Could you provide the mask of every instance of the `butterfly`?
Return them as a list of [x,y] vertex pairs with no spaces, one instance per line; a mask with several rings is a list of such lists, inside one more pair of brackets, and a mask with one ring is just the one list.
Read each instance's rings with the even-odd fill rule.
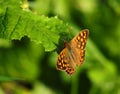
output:
[[65,47],[60,53],[58,56],[56,68],[58,69],[56,70],[62,70],[66,72],[66,73],[70,75],[74,74],[76,66],[81,66],[79,65],[83,64],[85,55],[85,48],[87,40],[89,34],[89,30],[87,29],[85,29],[83,30],[70,41],[71,42],[65,43]]

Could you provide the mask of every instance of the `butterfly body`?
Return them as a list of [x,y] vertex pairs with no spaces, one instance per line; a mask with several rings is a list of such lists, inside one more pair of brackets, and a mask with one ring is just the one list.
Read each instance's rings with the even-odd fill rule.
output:
[[78,66],[79,66],[83,63],[85,54],[85,47],[89,31],[86,29],[85,30],[81,30],[83,31],[81,32],[72,39],[69,43],[65,43],[65,47],[60,53],[58,57],[57,64],[57,66],[56,66],[58,70],[62,70],[67,72],[67,74],[72,75],[75,71],[75,67]]

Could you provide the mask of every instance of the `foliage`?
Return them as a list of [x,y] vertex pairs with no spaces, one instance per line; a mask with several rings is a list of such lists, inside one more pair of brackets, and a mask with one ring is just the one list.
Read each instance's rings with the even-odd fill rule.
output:
[[[100,0],[70,0],[72,1],[60,0],[57,1],[53,0],[21,0],[1,0],[0,3],[0,81],[2,82],[0,88],[0,94],[3,94],[9,90],[9,93],[18,94],[30,93],[37,94],[45,93],[43,94],[105,94],[120,94],[120,78],[119,74],[120,64],[120,37],[120,11],[119,13],[120,6],[120,2],[108,0],[104,2]],[[61,71],[57,71],[56,68],[57,52],[59,53],[63,46],[65,40],[72,39],[73,36],[79,32],[80,29],[88,28],[90,31],[89,39],[86,46],[86,50],[85,61],[82,66],[76,68],[76,72],[73,76],[69,76],[65,73]]]

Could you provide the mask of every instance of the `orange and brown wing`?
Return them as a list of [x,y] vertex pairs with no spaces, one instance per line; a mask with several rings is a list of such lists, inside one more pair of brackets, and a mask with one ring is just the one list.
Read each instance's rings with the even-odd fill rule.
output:
[[70,45],[74,47],[72,47],[73,49],[73,54],[76,55],[76,63],[75,61],[76,65],[80,66],[84,61],[85,53],[85,48],[88,36],[89,32],[89,30],[87,29],[85,29],[83,30],[71,40]]
[[74,66],[72,66],[70,62],[71,62],[69,57],[68,54],[68,49],[66,48],[64,48],[61,52],[58,57],[56,68],[59,70],[63,70],[67,72],[67,74],[72,75],[74,72]]

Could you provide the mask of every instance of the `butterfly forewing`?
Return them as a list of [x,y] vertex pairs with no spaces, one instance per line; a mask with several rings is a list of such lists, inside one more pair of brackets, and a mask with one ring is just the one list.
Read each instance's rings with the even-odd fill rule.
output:
[[89,32],[89,31],[90,30],[86,29],[84,30],[83,30],[71,40],[70,45],[71,45],[73,50],[72,51],[73,53],[76,57],[76,63],[75,61],[76,65],[80,66],[84,61],[85,53],[85,48],[88,36]]
[[58,70],[64,70],[70,75],[72,75],[74,72],[74,66],[69,63],[71,62],[69,57],[68,54],[69,53],[67,48],[64,48],[61,52],[58,57],[57,64],[57,66],[56,66]]
[[68,66],[67,53],[67,49],[65,47],[61,52],[58,57],[57,64],[57,69],[60,70],[66,70],[67,66]]
[[67,72],[67,74],[72,75],[75,71],[75,67],[76,65],[80,66],[84,61],[85,51],[85,47],[87,40],[89,32],[86,28],[85,30],[83,30],[77,35],[68,43],[65,44],[68,44],[64,46],[66,46],[61,52],[58,57],[57,64],[57,69],[59,70],[63,70]]

